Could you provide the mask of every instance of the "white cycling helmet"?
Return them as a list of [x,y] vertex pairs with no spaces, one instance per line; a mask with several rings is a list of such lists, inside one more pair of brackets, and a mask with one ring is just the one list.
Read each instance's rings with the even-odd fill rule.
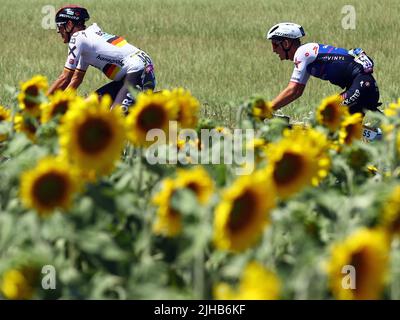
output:
[[284,23],[279,23],[270,28],[268,32],[267,33],[266,38],[269,40],[285,38],[293,39],[297,39],[302,37],[306,35],[302,26],[294,23],[286,22]]

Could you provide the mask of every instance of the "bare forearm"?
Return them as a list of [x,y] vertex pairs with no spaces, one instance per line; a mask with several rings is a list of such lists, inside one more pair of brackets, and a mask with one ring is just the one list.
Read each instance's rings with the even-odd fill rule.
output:
[[291,88],[285,88],[272,102],[273,109],[276,110],[277,110],[285,106],[298,98],[299,96],[296,91]]
[[48,90],[47,93],[47,95],[51,95],[52,94],[58,89],[65,90],[67,87],[69,83],[68,79],[62,76],[58,77],[60,78],[57,78]]
[[67,89],[72,89],[76,90],[80,85],[82,81],[79,79],[73,78],[69,84],[68,83]]

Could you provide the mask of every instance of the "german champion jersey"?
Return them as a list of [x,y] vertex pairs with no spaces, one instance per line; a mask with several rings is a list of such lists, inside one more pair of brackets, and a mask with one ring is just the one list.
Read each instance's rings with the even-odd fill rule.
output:
[[93,66],[99,69],[110,79],[118,81],[122,79],[127,73],[136,72],[143,69],[153,63],[148,55],[143,51],[127,42],[124,38],[104,32],[95,23],[84,30],[78,31],[72,35],[69,44],[69,53],[65,64],[65,68],[72,70],[86,71],[89,65]]

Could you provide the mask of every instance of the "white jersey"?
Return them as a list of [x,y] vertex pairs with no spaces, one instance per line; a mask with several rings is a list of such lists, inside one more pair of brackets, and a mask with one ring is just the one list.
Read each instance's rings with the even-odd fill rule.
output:
[[291,77],[290,81],[302,84],[306,84],[311,74],[307,71],[307,66],[313,62],[314,62],[317,57],[319,49],[319,43],[308,43],[301,46],[296,50],[293,61],[295,66]]
[[84,30],[74,33],[71,37],[69,44],[69,51],[65,67],[70,70],[86,71],[89,65],[93,66],[101,70],[108,78],[116,81],[120,80],[128,73],[137,72],[153,64],[150,57],[143,51],[127,42],[124,38],[103,32],[95,23]]

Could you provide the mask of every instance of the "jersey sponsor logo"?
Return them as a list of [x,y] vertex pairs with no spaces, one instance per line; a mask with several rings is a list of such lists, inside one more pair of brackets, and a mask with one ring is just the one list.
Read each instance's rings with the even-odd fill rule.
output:
[[69,64],[73,65],[75,62],[75,60],[73,59],[69,59]]
[[297,58],[296,56],[294,63],[296,68],[298,68],[298,65],[303,61],[297,60]]
[[343,56],[337,56],[329,55],[331,56],[325,55],[327,56],[322,56],[321,59],[325,61],[345,61],[345,57]]
[[353,95],[348,98],[344,100],[344,104],[347,105],[349,105],[356,101],[360,96],[360,91],[357,89],[356,89]]
[[124,66],[124,64],[122,60],[116,59],[112,59],[107,57],[101,56],[99,53],[96,58],[96,59],[107,62],[110,64],[116,64],[122,67]]
[[75,57],[76,59],[76,56],[74,52],[77,47],[75,46],[71,48],[71,46],[69,46],[69,51],[68,56],[72,55],[74,59]]

